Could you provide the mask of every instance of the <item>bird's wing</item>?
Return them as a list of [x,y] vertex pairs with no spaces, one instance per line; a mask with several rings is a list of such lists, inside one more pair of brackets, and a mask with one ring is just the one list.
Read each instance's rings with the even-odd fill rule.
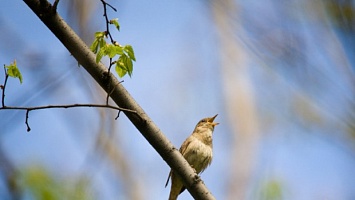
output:
[[192,141],[191,136],[187,138],[182,145],[179,150],[182,155],[184,156],[186,151],[188,148],[188,147]]
[[[186,139],[180,148],[179,151],[182,155],[184,155],[188,147],[192,140],[191,141],[190,137],[187,139]],[[171,176],[172,176],[172,169],[169,174],[168,179],[167,179],[165,187],[167,186]],[[181,188],[183,189],[179,192],[181,193],[185,188]]]

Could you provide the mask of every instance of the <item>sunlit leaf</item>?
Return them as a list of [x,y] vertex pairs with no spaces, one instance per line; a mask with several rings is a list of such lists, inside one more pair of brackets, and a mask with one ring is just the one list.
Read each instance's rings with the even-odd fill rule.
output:
[[126,52],[131,59],[131,60],[136,61],[134,53],[134,51],[131,45],[128,45],[124,46],[123,50]]
[[99,40],[99,44],[100,48],[104,47],[106,44],[105,38],[104,40],[103,38]]
[[123,53],[122,47],[114,45],[109,45],[107,49],[107,53],[106,54],[111,58],[112,58],[117,55],[122,55]]
[[114,45],[113,51],[114,49],[115,54],[120,55],[124,54],[123,53],[123,50],[121,46]]
[[126,68],[129,75],[131,77],[133,70],[133,64],[131,59],[127,57],[126,57],[124,61],[125,61]]
[[97,53],[99,45],[99,40],[97,39],[96,38],[90,47],[91,51],[95,53]]
[[[113,44],[107,44],[105,38],[107,35],[105,31],[103,32],[96,32],[95,35],[95,39],[90,47],[91,50],[95,53],[96,53],[96,62],[99,63],[104,56],[108,56],[110,58],[114,58],[115,56],[119,56],[118,60],[113,62],[116,62],[116,71],[119,76],[119,77],[123,77],[127,72],[129,76],[132,76],[133,68],[133,61],[137,61],[136,60],[132,46],[130,45],[121,46],[118,42],[113,42]],[[119,31],[120,26],[118,22],[118,18],[110,20],[109,24],[114,24]]]
[[124,65],[122,61],[119,60],[116,64],[115,71],[116,69],[116,72],[121,79],[127,72],[127,70],[126,70]]
[[7,72],[6,72],[9,76],[14,78],[18,78],[21,84],[22,84],[23,79],[21,74],[18,68],[17,69],[17,64],[15,59],[14,62],[9,65],[10,66],[5,66],[5,67],[7,70]]
[[105,34],[105,32],[96,32],[95,35],[96,40],[97,39],[102,38],[104,38]]
[[102,57],[106,55],[107,46],[104,46],[101,48],[100,49],[96,56],[96,63],[99,63],[101,61]]
[[121,55],[118,61],[118,65],[124,72],[124,74],[129,73],[127,74],[131,77],[133,69],[133,65],[132,61],[127,55],[123,54],[122,57]]
[[120,26],[118,20],[118,18],[117,18],[110,20],[110,24],[114,24],[117,30],[119,31],[120,30]]
[[106,45],[105,36],[105,32],[96,32],[95,35],[95,39],[91,45],[90,47],[91,51],[94,51],[92,52],[96,53],[100,50],[98,49],[101,48],[105,46]]

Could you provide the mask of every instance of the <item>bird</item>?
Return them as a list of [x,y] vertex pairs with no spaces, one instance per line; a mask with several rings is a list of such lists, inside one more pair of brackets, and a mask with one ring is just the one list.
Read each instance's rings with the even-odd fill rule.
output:
[[[212,136],[215,126],[220,124],[214,121],[218,114],[214,115],[216,116],[204,118],[199,121],[191,135],[184,141],[179,150],[179,151],[195,171],[198,174],[202,173],[211,163],[213,157],[213,153],[212,149],[213,147],[212,140]],[[186,189],[180,177],[171,169],[166,183],[165,188],[168,184],[171,177],[171,188],[169,196],[169,200],[176,200],[179,194],[180,194]]]

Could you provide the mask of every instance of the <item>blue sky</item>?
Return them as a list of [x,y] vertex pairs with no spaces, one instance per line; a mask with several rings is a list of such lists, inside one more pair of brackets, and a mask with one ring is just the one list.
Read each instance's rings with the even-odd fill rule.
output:
[[[343,60],[354,61],[335,49],[347,49],[346,44],[342,44],[334,26],[312,14],[311,4],[301,1],[292,1],[280,4],[276,1],[238,2],[240,14],[236,22],[244,32],[237,32],[231,40],[238,40],[250,59],[247,63],[255,93],[256,106],[262,134],[257,151],[256,162],[248,189],[248,199],[255,199],[263,181],[276,180],[281,184],[285,199],[353,199],[355,195],[353,188],[355,177],[354,146],[351,138],[344,128],[353,97],[353,89],[347,75],[354,76],[343,71],[347,65],[352,73],[354,63],[347,63]],[[114,37],[122,44],[132,44],[137,60],[135,64],[132,78],[125,77],[123,84],[141,106],[174,144],[178,147],[190,133],[197,122],[204,117],[219,114],[217,121],[221,123],[216,128],[214,136],[214,159],[212,164],[201,176],[217,199],[225,199],[229,182],[231,160],[239,160],[232,154],[233,144],[232,126],[225,105],[221,70],[220,43],[209,7],[202,2],[175,1],[174,2],[156,1],[109,1],[119,12],[109,12],[110,18],[119,18],[121,29],[120,33],[114,32]],[[127,119],[124,115],[114,122],[116,112],[81,109],[37,111],[30,113],[31,132],[27,134],[24,122],[25,113],[18,111],[0,111],[1,127],[1,146],[13,162],[19,166],[41,163],[57,174],[68,176],[82,174],[90,174],[100,199],[124,198],[124,188],[107,161],[98,155],[89,157],[95,151],[95,138],[99,132],[110,132],[110,123],[117,124],[116,135],[113,139],[122,152],[129,156],[128,165],[135,169],[133,176],[146,199],[167,199],[169,189],[164,187],[169,170],[167,165]],[[5,29],[0,32],[0,62],[6,65],[16,59],[25,81],[21,86],[17,80],[10,80],[7,90],[6,102],[11,105],[23,106],[74,103],[103,102],[105,98],[83,68],[78,66],[64,47],[22,1],[4,1],[1,9],[0,22]],[[101,5],[97,5],[89,21],[95,32],[104,28]],[[65,2],[59,1],[59,13],[65,18],[68,11]],[[179,199],[193,199],[185,191]],[[109,125],[100,127],[100,119]],[[303,5],[309,5],[308,9],[303,9]],[[0,81],[4,79],[1,73]]]

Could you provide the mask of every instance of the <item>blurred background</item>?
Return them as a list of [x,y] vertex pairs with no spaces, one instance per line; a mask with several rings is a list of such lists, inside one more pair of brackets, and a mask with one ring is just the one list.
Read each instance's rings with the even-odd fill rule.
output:
[[[320,199],[334,200],[345,199],[355,199],[355,40],[355,1],[345,0],[233,1],[229,0],[199,1],[122,1],[106,0],[119,11],[108,10],[109,19],[118,18],[121,25],[121,31],[110,28],[114,38],[122,45],[129,44],[133,46],[137,60],[134,64],[133,77],[123,77],[123,84],[136,100],[175,146],[179,147],[201,118],[218,114],[217,121],[221,123],[214,131],[214,159],[211,165],[202,175],[204,182],[217,199],[307,200]],[[82,108],[31,111],[29,117],[29,124],[32,130],[27,134],[25,123],[25,111],[0,110],[0,199],[152,199],[167,199],[170,187],[164,188],[170,168],[122,113],[116,121],[117,112],[106,109]],[[31,106],[82,103],[104,103],[106,97],[103,91],[29,8],[23,1],[1,1],[0,16],[0,63],[9,65],[15,58],[24,80],[22,86],[17,79],[9,79],[6,89],[5,104],[9,106]],[[89,46],[93,40],[95,31],[105,31],[102,3],[98,0],[60,0],[58,12]],[[193,199],[188,192],[184,192],[179,199]],[[4,73],[0,72],[0,84],[4,82]]]

